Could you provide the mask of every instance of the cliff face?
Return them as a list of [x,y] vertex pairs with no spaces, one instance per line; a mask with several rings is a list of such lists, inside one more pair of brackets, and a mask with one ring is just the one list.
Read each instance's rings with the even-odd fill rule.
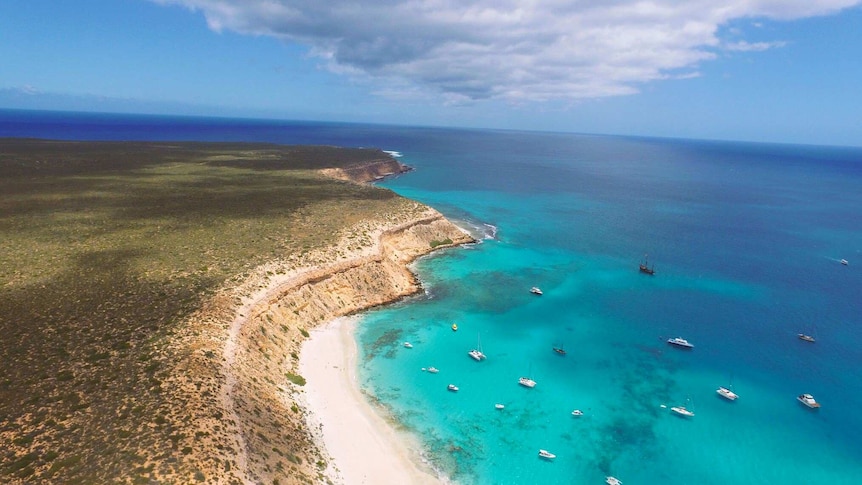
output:
[[[262,269],[235,292],[218,296],[178,344],[186,347],[190,359],[178,369],[175,385],[187,390],[184,420],[198,431],[194,438],[184,435],[175,446],[192,445],[188,464],[201,471],[208,481],[258,483],[314,483],[326,481],[321,474],[328,456],[315,444],[313,431],[306,428],[304,412],[297,398],[302,377],[295,375],[300,346],[309,329],[325,321],[392,301],[418,291],[417,279],[405,266],[414,259],[435,249],[473,241],[470,237],[433,210],[417,204],[414,213],[401,219],[358,227],[339,247],[327,249],[329,261],[292,269],[274,266]],[[182,375],[195,375],[194,383]]]
[[[448,244],[468,242],[469,238],[441,216],[435,215],[384,232],[380,237],[378,253],[338,263],[311,273],[256,304],[239,335],[234,371],[236,378],[233,399],[246,444],[249,479],[268,482],[275,477],[286,483],[297,478],[289,474],[278,473],[279,462],[286,464],[273,450],[289,450],[288,462],[302,461],[302,473],[316,477],[325,458],[310,439],[302,412],[297,410],[293,385],[289,383],[285,373],[294,374],[303,332],[319,323],[395,300],[418,290],[416,278],[406,269],[406,264],[421,255],[431,251],[433,242],[452,241]],[[286,346],[278,340],[290,341]]]
[[333,178],[361,183],[366,183],[375,181],[393,175],[400,174],[411,170],[411,168],[402,164],[392,157],[383,159],[355,164],[342,168],[332,168],[320,170],[322,173]]

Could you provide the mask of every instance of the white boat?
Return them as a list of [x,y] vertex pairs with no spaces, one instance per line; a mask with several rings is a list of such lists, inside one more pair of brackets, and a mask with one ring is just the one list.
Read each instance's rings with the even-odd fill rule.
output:
[[470,357],[477,361],[481,361],[486,359],[486,355],[482,352],[481,347],[481,343],[479,337],[477,333],[477,348],[469,351],[468,354]]
[[583,412],[581,410],[577,409],[574,409],[571,414],[576,417],[578,417],[583,416]]
[[453,384],[449,384],[446,388],[450,391],[456,392],[460,389],[458,387]]
[[728,388],[723,387],[719,387],[716,391],[719,395],[731,401],[735,401],[739,396]]
[[820,404],[816,401],[812,395],[805,393],[807,394],[802,394],[797,397],[797,400],[806,406],[813,409],[820,408]]
[[519,380],[519,384],[526,387],[530,388],[534,388],[536,386],[536,382],[533,380],[527,377],[520,377]]
[[468,355],[472,358],[477,361],[480,361],[486,359],[486,357],[484,353],[477,349],[473,349],[468,352]]
[[535,286],[530,289],[530,292],[536,295],[543,295],[543,293],[541,289]]
[[622,485],[622,481],[612,476],[607,476],[606,479],[606,484],[611,485]]
[[684,348],[694,348],[694,345],[687,341],[687,340],[680,337],[675,338],[667,339],[667,343],[676,346]]
[[849,264],[847,260],[845,259],[841,259],[840,262],[843,265],[847,265]]
[[436,374],[437,373],[440,371],[435,367],[431,366],[433,367],[429,367],[426,369],[424,369],[428,371],[427,372]]
[[[687,418],[694,417],[694,412],[688,409],[684,406],[674,406],[676,407],[671,407],[671,411],[679,415]],[[687,399],[686,401],[687,405],[691,399]]]
[[540,449],[538,455],[540,457],[546,459],[552,460],[552,459],[556,458],[556,455],[546,450],[542,449]]
[[682,416],[687,417],[694,417],[695,414],[691,411],[687,409],[683,406],[677,406],[675,407],[671,407],[671,410],[675,413]]
[[413,348],[413,345],[409,342],[404,342],[403,345],[404,347],[409,349]]
[[806,334],[801,333],[797,335],[799,339],[804,341],[813,343],[816,341],[814,337]]
[[495,404],[495,408],[499,410],[505,409],[503,408],[506,407],[502,404],[499,403]]

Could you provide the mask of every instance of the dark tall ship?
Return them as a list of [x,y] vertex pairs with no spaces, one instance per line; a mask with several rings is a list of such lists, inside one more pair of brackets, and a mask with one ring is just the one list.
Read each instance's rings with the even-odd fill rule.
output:
[[654,264],[652,268],[648,266],[648,259],[646,255],[645,254],[644,262],[639,265],[639,271],[646,274],[650,275],[654,275],[655,273],[654,268]]

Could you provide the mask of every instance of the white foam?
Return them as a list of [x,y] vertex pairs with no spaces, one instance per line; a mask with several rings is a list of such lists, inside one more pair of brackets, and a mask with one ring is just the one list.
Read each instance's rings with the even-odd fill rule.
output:
[[487,230],[485,233],[485,239],[492,239],[490,240],[496,239],[498,228],[495,226],[490,224],[484,223],[483,224]]

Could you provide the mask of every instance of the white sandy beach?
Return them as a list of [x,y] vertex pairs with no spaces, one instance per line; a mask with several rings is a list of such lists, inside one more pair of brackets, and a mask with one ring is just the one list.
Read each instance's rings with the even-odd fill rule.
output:
[[320,430],[324,445],[334,463],[330,463],[327,472],[335,482],[348,485],[359,484],[439,484],[447,483],[436,477],[430,467],[422,465],[417,444],[407,436],[395,430],[374,409],[360,391],[356,373],[357,349],[353,334],[357,319],[347,317],[333,320],[312,330],[302,347],[299,366],[300,373],[307,381],[304,389],[306,408],[310,413],[309,424],[315,431]]

